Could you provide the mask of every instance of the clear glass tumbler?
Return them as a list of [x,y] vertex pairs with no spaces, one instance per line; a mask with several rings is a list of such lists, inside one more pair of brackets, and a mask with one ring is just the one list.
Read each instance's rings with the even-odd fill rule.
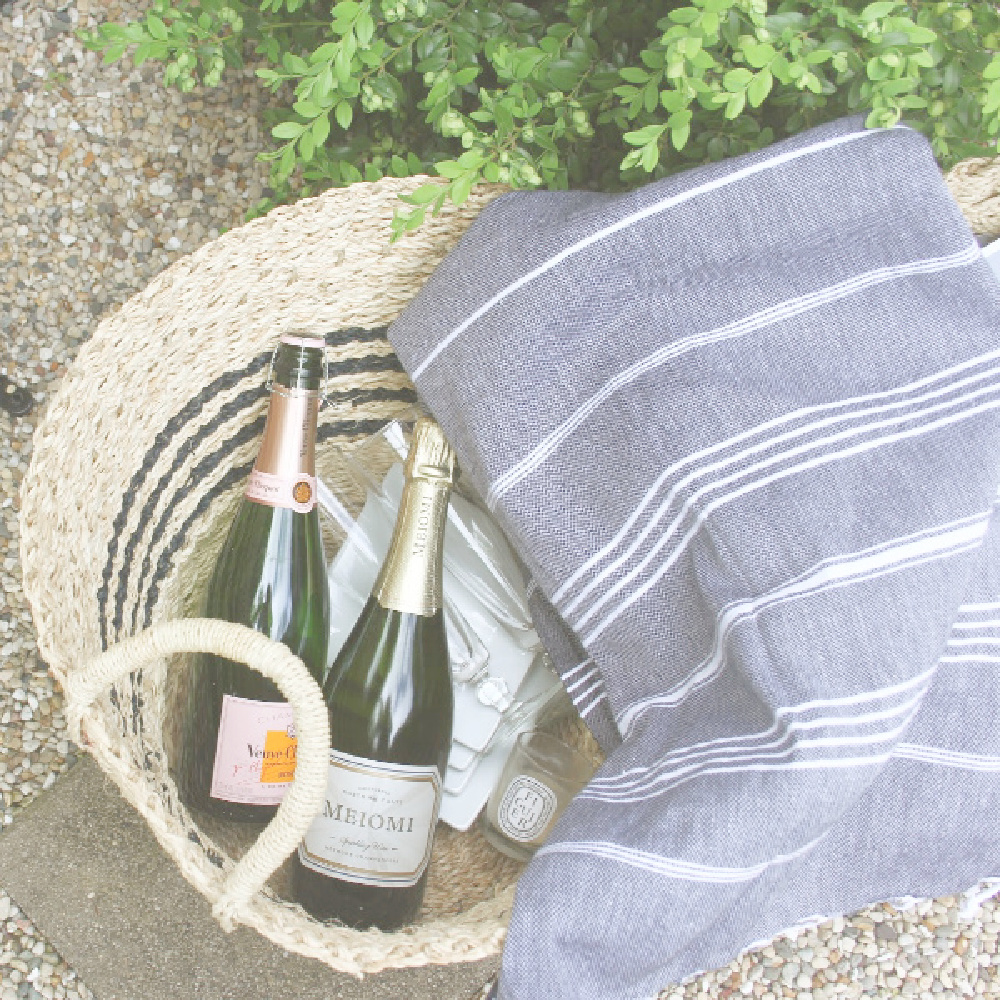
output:
[[518,860],[525,861],[542,845],[557,819],[571,800],[590,780],[595,768],[589,758],[549,733],[535,729],[522,733],[515,742],[500,777],[487,803],[483,818],[483,832],[488,841],[500,851]]

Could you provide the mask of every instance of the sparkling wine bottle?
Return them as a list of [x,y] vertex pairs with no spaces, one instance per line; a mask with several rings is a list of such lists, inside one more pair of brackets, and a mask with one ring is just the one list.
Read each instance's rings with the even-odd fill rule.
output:
[[[320,685],[324,681],[329,633],[329,593],[316,498],[315,443],[324,347],[322,339],[285,335],[275,353],[270,401],[261,446],[244,495],[214,568],[204,604],[204,616],[244,624],[288,645],[303,661]],[[176,779],[183,802],[220,819],[262,823],[271,818],[294,777],[296,740],[291,707],[271,681],[242,664],[215,656],[202,656],[192,664]]]
[[389,550],[365,608],[331,668],[323,691],[329,708],[333,744],[325,805],[308,830],[294,861],[295,898],[316,917],[362,928],[394,929],[414,920],[422,901],[452,734],[453,700],[442,599],[442,561],[445,521],[455,465],[454,455],[436,423],[424,417],[416,425],[406,465],[406,481]]

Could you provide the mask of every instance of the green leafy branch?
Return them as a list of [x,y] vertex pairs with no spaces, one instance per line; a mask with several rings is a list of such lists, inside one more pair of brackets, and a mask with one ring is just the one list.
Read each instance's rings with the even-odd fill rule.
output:
[[648,4],[554,0],[531,6],[512,0],[343,0],[331,6],[323,0],[153,0],[146,15],[131,23],[102,25],[84,39],[108,61],[160,62],[165,83],[185,91],[222,85],[226,69],[253,59],[259,81],[281,105],[266,115],[274,146],[261,155],[270,163],[273,194],[255,210],[359,180],[430,173],[437,178],[407,196],[392,225],[395,238],[415,228],[449,201],[460,205],[481,181],[521,187],[622,189],[694,165],[753,150],[826,120],[862,112],[870,126],[886,127],[905,119],[928,136],[943,168],[966,156],[996,152],[1000,126],[1000,11],[994,2],[693,0]]

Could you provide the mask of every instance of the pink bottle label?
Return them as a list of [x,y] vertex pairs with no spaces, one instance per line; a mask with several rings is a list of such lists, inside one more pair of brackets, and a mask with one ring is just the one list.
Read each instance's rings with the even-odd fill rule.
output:
[[210,795],[215,798],[235,803],[272,806],[280,803],[294,776],[297,744],[292,707],[286,702],[264,702],[224,695]]
[[256,469],[250,473],[245,496],[253,501],[271,506],[288,508],[300,513],[307,513],[315,507],[317,490],[315,477],[300,473],[293,476],[272,475]]
[[318,394],[313,391],[275,387],[272,392],[260,449],[244,495],[251,501],[274,507],[282,507],[304,514],[312,511],[316,505],[317,487],[315,472],[315,433],[318,409]]

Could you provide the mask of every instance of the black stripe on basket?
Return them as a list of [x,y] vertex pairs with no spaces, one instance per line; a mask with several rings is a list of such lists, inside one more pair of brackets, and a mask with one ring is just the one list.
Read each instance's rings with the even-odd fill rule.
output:
[[[169,543],[160,554],[153,576],[145,590],[145,597],[142,603],[143,627],[147,629],[152,623],[152,613],[159,595],[159,587],[169,571],[176,553],[183,545],[193,523],[206,512],[213,500],[246,478],[252,469],[253,461],[240,466],[232,468],[212,487],[205,491],[195,508],[184,520]],[[375,433],[385,425],[385,420],[380,418],[358,420],[344,420],[325,425],[319,429],[317,436],[320,443],[339,438],[350,438],[354,439]],[[216,462],[225,454],[254,436],[241,431],[231,442],[227,442],[217,453],[204,460],[206,465]],[[413,403],[416,397],[412,390],[404,389],[387,398],[400,402]],[[263,419],[247,426],[258,435],[262,432]],[[133,631],[137,628],[139,607],[138,603],[133,610]]]
[[[149,524],[157,504],[186,459],[199,450],[205,439],[222,425],[254,407],[267,392],[263,386],[257,386],[238,395],[221,407],[216,417],[183,443],[170,467],[160,478],[152,490],[139,515],[137,526],[125,546],[125,564],[119,574],[119,582],[115,597],[112,625],[117,635],[122,626],[130,576],[125,567],[132,567],[132,558],[142,539],[143,531]],[[238,434],[193,467],[184,481],[173,488],[172,493],[201,489],[201,483],[210,477],[212,471],[235,449],[262,434],[265,419],[261,418],[245,426]],[[408,388],[392,389],[379,387],[372,389],[354,389],[327,391],[326,400],[331,404],[361,405],[376,402],[414,403],[416,398],[415,392]],[[150,573],[152,552],[165,533],[170,513],[169,504],[156,523],[145,545],[145,554],[137,578],[141,585]],[[131,625],[133,633],[137,627],[139,607],[137,603],[133,609]],[[318,428],[317,438],[324,440],[325,423]],[[353,358],[348,364],[355,371]]]
[[[231,388],[252,375],[258,375],[270,358],[270,353],[258,356],[242,370],[224,374],[207,386],[168,422],[145,457],[131,484],[115,523],[118,530],[111,541],[104,576],[106,584],[98,590],[102,646],[107,649],[109,633],[121,635],[134,557],[144,529],[153,515],[156,503],[181,466],[222,423],[256,405],[266,390],[261,384],[240,394],[224,406],[213,419],[180,445],[170,469],[159,479],[143,507],[136,527],[122,549],[120,534],[146,478],[184,423],[193,420],[218,393]],[[159,586],[170,567],[171,560],[185,538],[191,524],[216,496],[250,473],[247,467],[232,471],[206,495],[158,559],[145,600],[134,605],[131,617],[134,632],[142,603],[147,626],[159,594]],[[417,395],[411,388],[379,388],[330,390],[325,394],[329,402],[348,406],[380,401],[412,405]],[[346,359],[328,364],[330,378],[374,372],[404,372],[394,353]],[[184,485],[195,488],[227,454],[263,430],[263,416],[200,462],[187,477]],[[317,434],[321,441],[339,437],[357,437],[376,432],[385,420],[342,420],[321,424]],[[385,327],[369,331],[350,329],[328,333],[325,340],[331,345],[362,342],[385,343]],[[147,541],[145,557],[139,572],[139,591],[149,573],[152,549],[165,533],[169,520],[169,510],[162,514]],[[121,567],[109,623],[109,586],[114,560],[121,550]]]
[[[217,468],[232,452],[248,442],[258,439],[263,432],[265,418],[261,416],[241,429],[212,453],[201,459],[191,470],[180,490],[201,489],[200,484],[210,478],[213,469]],[[335,422],[324,423],[317,429],[318,441],[374,433],[385,421],[377,419],[364,420],[342,419]],[[413,390],[408,388],[393,390],[380,387],[372,390],[345,390],[344,394],[351,402],[358,403],[381,400],[412,404],[416,398]],[[145,542],[145,553],[138,577],[138,592],[142,593],[149,573],[152,551],[166,533],[172,511],[168,505],[162,513]],[[148,619],[158,593],[158,586],[168,571],[172,556],[181,543],[175,538],[171,546],[160,553],[145,602],[145,618]],[[127,574],[123,565],[114,611],[116,632],[121,628],[128,587]],[[195,509],[194,516],[205,512],[208,504],[221,492],[217,486],[205,492]],[[140,604],[136,602],[133,608],[131,626],[133,634],[138,626]],[[252,463],[242,469],[241,477],[246,479],[252,467]],[[138,540],[131,541],[126,553],[133,552]],[[208,430],[215,430],[217,422],[213,421]],[[227,489],[240,479],[228,481]],[[327,398],[332,399],[335,393],[327,393]],[[131,559],[125,559],[125,565],[131,564]]]
[[[97,592],[102,649],[109,645],[109,624],[108,615],[111,583],[116,558],[121,549],[122,557],[111,623],[114,635],[120,635],[129,580],[131,559],[143,529],[161,492],[180,466],[221,423],[225,411],[225,419],[230,419],[266,395],[266,386],[259,384],[225,406],[215,418],[180,445],[171,468],[160,479],[140,513],[136,530],[130,535],[123,550],[120,543],[129,516],[147,478],[169,445],[187,424],[196,419],[211,401],[251,377],[258,377],[270,362],[273,352],[263,352],[243,368],[224,373],[206,386],[172,417],[158,435],[131,480],[118,515],[114,519],[107,560],[102,575],[102,583]],[[402,367],[394,353],[332,362],[326,367],[330,377],[373,371],[396,371],[402,373]],[[387,326],[370,330],[354,327],[328,332],[324,335],[327,345],[332,347],[355,343],[385,344]],[[342,390],[327,396],[336,396],[346,402],[360,401],[360,390]],[[413,399],[413,391],[408,391],[407,399]]]
[[[261,385],[241,393],[222,407],[215,418],[182,443],[171,466],[159,479],[151,491],[139,514],[137,525],[123,548],[123,565],[119,573],[114,605],[115,613],[112,625],[117,635],[122,625],[122,611],[126,598],[132,560],[140,539],[152,516],[157,503],[163,496],[171,480],[182,465],[197,449],[207,435],[214,431],[219,425],[239,415],[257,403],[265,391]],[[148,547],[139,577],[140,581],[148,573],[149,553]],[[202,461],[195,470],[203,474],[210,471]],[[193,473],[184,485],[190,486],[198,481]],[[263,425],[263,419],[252,425],[259,432]],[[217,451],[214,456],[218,461],[221,457]]]
[[[102,646],[106,650],[108,643],[107,610],[110,584],[120,543],[129,515],[146,479],[165,449],[185,425],[197,417],[209,400],[239,384],[249,375],[259,375],[268,362],[269,356],[263,355],[256,358],[244,369],[225,373],[210,383],[196,396],[192,398],[168,422],[155,438],[153,447],[148,450],[140,466],[133,475],[123,497],[123,503],[112,524],[112,533],[108,548],[108,557],[102,573],[102,583],[97,592]],[[128,543],[134,543],[134,532]],[[122,595],[120,582],[118,596]]]
[[[224,373],[207,385],[172,417],[157,435],[131,480],[123,498],[122,506],[114,520],[107,558],[97,593],[102,648],[107,649],[109,628],[108,616],[111,582],[123,532],[137,497],[141,495],[144,483],[167,448],[184,426],[196,418],[213,399],[252,376],[258,376],[269,365],[272,355],[270,351],[259,355],[243,368]],[[137,539],[146,521],[148,500],[136,530],[131,534],[122,553],[122,566],[115,595],[114,634],[120,633],[129,574],[128,569]],[[324,333],[325,342],[332,347],[353,343],[385,344],[387,326],[366,330],[356,326]],[[154,503],[164,482],[195,448],[207,431],[203,430],[180,445],[182,453],[178,455],[167,477],[162,477],[152,495]],[[385,363],[378,355],[369,358],[368,370],[384,370],[403,371],[394,353]],[[347,373],[365,370],[355,359],[329,365],[330,372]],[[258,385],[250,392],[256,400],[267,390],[263,385]]]

